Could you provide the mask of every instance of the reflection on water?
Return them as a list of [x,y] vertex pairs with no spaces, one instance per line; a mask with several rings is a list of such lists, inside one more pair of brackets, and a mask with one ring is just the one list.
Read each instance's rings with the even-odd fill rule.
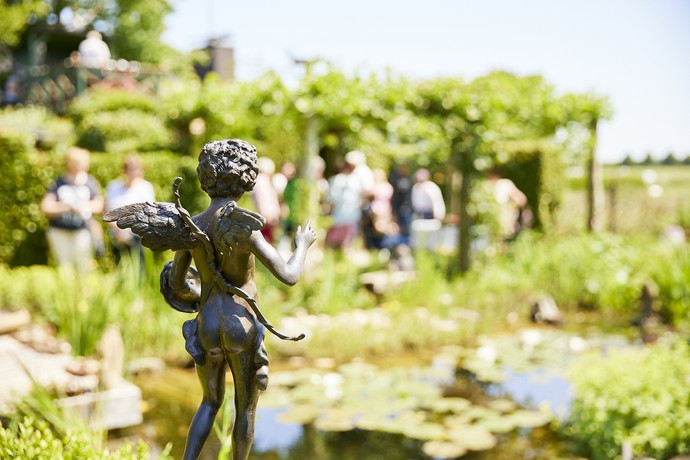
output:
[[551,412],[560,419],[566,419],[572,398],[571,383],[563,376],[544,369],[539,369],[529,372],[518,372],[508,369],[504,369],[507,379],[490,392],[491,395],[510,398],[522,406],[534,408],[540,407],[544,404],[548,404]]

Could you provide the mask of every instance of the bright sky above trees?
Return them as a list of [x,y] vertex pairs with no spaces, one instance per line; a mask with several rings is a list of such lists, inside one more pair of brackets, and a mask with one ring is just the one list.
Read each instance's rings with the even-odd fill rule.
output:
[[618,161],[628,154],[640,160],[649,152],[662,159],[671,151],[682,158],[690,154],[690,2],[683,0],[661,0],[654,2],[642,0],[578,0],[517,2],[510,0],[351,0],[344,2],[309,0],[260,0],[249,2],[230,0],[173,0],[174,13],[167,17],[168,30],[162,38],[178,49],[187,50],[203,47],[208,38],[226,36],[225,43],[236,49],[236,73],[238,78],[251,78],[271,69],[277,71],[288,81],[301,72],[301,67],[293,63],[293,59],[325,58],[347,72],[391,71],[413,77],[456,76],[471,79],[495,69],[505,69],[521,75],[541,73],[562,92],[590,90],[610,97],[615,117],[600,128],[599,151],[603,161]]

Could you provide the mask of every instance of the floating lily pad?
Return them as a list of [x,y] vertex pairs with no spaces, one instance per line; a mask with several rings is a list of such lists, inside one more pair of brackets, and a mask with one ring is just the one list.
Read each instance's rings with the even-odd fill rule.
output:
[[320,430],[325,431],[339,432],[350,431],[356,428],[354,421],[356,414],[355,412],[348,410],[336,409],[332,409],[325,412],[316,419],[315,423],[315,427]]
[[507,433],[511,431],[516,428],[514,421],[510,417],[504,416],[495,416],[491,417],[483,418],[476,421],[475,424],[478,427],[483,428],[491,432],[496,434]]
[[363,378],[374,378],[379,371],[378,367],[372,364],[361,362],[352,362],[350,363],[344,364],[338,367],[338,371],[346,377]]
[[319,408],[315,406],[305,405],[296,405],[281,414],[276,418],[281,422],[286,423],[293,423],[305,425],[314,421],[321,412]]
[[298,403],[326,403],[330,400],[326,395],[323,387],[318,385],[310,384],[305,384],[297,387],[290,392],[291,398]]
[[534,428],[546,425],[551,421],[551,416],[542,412],[526,410],[519,410],[511,414],[507,415],[516,426],[527,428]]
[[410,425],[403,433],[406,437],[425,441],[436,440],[443,440],[446,434],[446,430],[444,426],[437,423],[426,422],[420,424]]
[[466,399],[457,397],[446,397],[433,401],[428,407],[433,411],[437,413],[462,413],[472,405],[470,401]]
[[259,400],[259,406],[262,408],[272,408],[285,407],[291,404],[292,400],[289,391],[283,388],[269,386],[269,389],[262,394]]
[[423,445],[422,450],[427,456],[439,459],[455,459],[464,456],[467,452],[467,448],[462,444],[445,441],[428,441]]
[[355,421],[355,426],[360,429],[370,431],[380,431],[385,432],[386,423],[390,421],[390,417],[382,414],[374,414],[368,413],[358,417]]
[[477,426],[468,426],[458,426],[451,429],[448,434],[448,438],[454,442],[464,445],[469,450],[478,451],[491,449],[497,445],[497,439],[488,429]]
[[478,380],[487,383],[501,383],[507,379],[506,373],[501,370],[497,368],[486,368],[476,372],[476,376]]
[[498,399],[490,401],[487,405],[488,407],[502,413],[508,413],[513,411],[517,409],[518,405],[514,401],[507,399]]

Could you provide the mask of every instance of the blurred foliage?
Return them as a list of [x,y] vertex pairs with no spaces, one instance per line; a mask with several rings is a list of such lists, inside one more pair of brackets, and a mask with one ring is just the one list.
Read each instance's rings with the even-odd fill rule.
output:
[[43,0],[24,0],[20,2],[9,0],[0,0],[0,45],[15,46],[20,42],[22,35],[30,23],[32,17],[36,19],[44,17],[49,12],[50,8],[49,3]]
[[176,54],[173,49],[162,41],[160,37],[165,30],[164,17],[173,10],[170,0],[116,0],[117,8],[113,15],[106,19],[112,23],[113,31],[111,44],[114,55],[125,59],[157,64],[168,61]]
[[[47,263],[47,248],[44,232],[47,222],[40,208],[40,202],[49,186],[63,170],[63,145],[47,151],[39,150],[34,146],[41,143],[35,131],[28,129],[24,131],[6,130],[0,128],[0,147],[5,153],[1,160],[5,178],[0,184],[0,208],[6,217],[0,222],[0,262],[15,266]],[[172,201],[171,185],[175,178],[181,175],[185,180],[181,186],[183,205],[193,213],[198,213],[207,206],[209,199],[199,186],[196,177],[196,160],[191,157],[178,155],[167,151],[141,153],[146,177],[153,185],[158,200]],[[132,151],[128,150],[120,153],[92,153],[90,172],[104,188],[109,181],[121,176],[124,158]],[[46,121],[45,129],[50,129],[50,121]]]
[[91,150],[103,152],[146,151],[165,149],[170,147],[173,142],[172,134],[166,127],[157,106],[157,100],[152,96],[137,92],[102,90],[88,93],[75,101],[70,108],[70,114],[75,123],[75,129],[77,136],[77,145]]
[[154,64],[168,63],[172,66],[179,53],[163,42],[161,36],[165,29],[164,16],[173,10],[170,0],[65,0],[41,1],[35,0],[16,2],[1,0],[0,5],[0,42],[13,46],[19,44],[22,34],[28,31],[52,31],[57,29],[84,34],[89,30],[96,29],[103,33],[114,57]]
[[630,443],[635,458],[650,457],[662,460],[690,453],[690,441],[687,434],[690,429],[690,411],[687,403],[690,398],[690,388],[687,383],[687,377],[690,373],[690,347],[684,341],[670,344],[659,343],[645,348],[610,353],[606,356],[592,355],[583,357],[574,365],[569,374],[574,383],[574,397],[571,414],[564,427],[565,432],[575,440],[585,456],[594,460],[619,459],[624,442]]
[[167,446],[160,455],[153,457],[147,445],[141,439],[136,446],[128,441],[115,450],[104,449],[107,432],[100,430],[95,430],[78,414],[61,409],[52,394],[46,389],[36,385],[29,394],[16,404],[15,410],[6,427],[0,426],[0,457],[10,459],[57,460],[89,459],[94,460],[142,460],[155,458],[159,460],[168,460],[171,446]]
[[[338,162],[348,150],[357,149],[364,151],[371,166],[388,169],[394,161],[408,161],[412,167],[428,166],[456,209],[460,206],[461,244],[468,245],[472,237],[481,236],[487,226],[471,229],[478,215],[469,211],[483,205],[472,201],[480,195],[472,193],[475,181],[496,165],[527,194],[537,228],[549,229],[561,199],[566,157],[591,150],[595,136],[574,134],[590,133],[596,120],[609,115],[606,100],[587,94],[558,96],[552,87],[539,76],[521,77],[505,72],[495,72],[468,82],[455,78],[415,81],[392,75],[349,76],[327,63],[317,61],[307,65],[304,76],[295,88],[288,88],[276,74],[270,73],[249,82],[224,82],[211,75],[203,81],[192,79],[168,80],[161,88],[160,98],[134,92],[114,91],[94,91],[81,96],[70,109],[79,145],[111,155],[115,153],[156,151],[169,148],[195,156],[206,141],[232,137],[242,138],[257,145],[260,154],[272,158],[277,164],[288,160],[302,165],[307,157],[307,138],[316,138],[318,153],[326,162],[327,174],[335,171]],[[119,168],[108,171],[102,167],[97,176],[103,185],[119,174]],[[190,199],[190,211],[197,211],[205,199],[195,191]],[[457,170],[463,177],[461,190],[451,190],[450,179]],[[192,168],[181,159],[181,174],[191,182],[195,182]],[[461,257],[470,253],[469,246],[460,246]]]
[[189,318],[169,307],[159,295],[159,274],[165,261],[147,251],[146,265],[143,271],[137,260],[124,259],[122,263],[107,273],[95,272],[86,277],[79,278],[51,267],[39,266],[10,268],[0,265],[2,293],[0,300],[0,308],[7,309],[27,308],[36,322],[44,322],[55,326],[57,335],[71,344],[73,354],[80,356],[95,356],[97,344],[108,324],[119,325],[125,345],[126,360],[146,356],[156,356],[172,362],[184,362],[187,356],[181,334],[182,322]]
[[46,247],[42,231],[45,224],[45,218],[40,210],[39,203],[61,165],[57,156],[46,154],[36,149],[37,145],[53,146],[57,149],[65,148],[63,142],[69,141],[71,134],[70,127],[45,110],[36,108],[15,110],[7,109],[0,111],[0,149],[3,153],[0,160],[4,178],[0,183],[0,211],[4,216],[0,223],[0,262],[17,264],[26,263],[46,263]]

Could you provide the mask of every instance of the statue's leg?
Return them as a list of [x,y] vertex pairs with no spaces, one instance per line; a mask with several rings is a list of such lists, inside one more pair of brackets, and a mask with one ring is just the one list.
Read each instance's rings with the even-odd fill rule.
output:
[[236,414],[233,429],[233,460],[247,460],[253,443],[255,416],[260,391],[257,381],[257,370],[254,360],[254,350],[228,355],[228,360],[233,376],[235,391],[235,402]]
[[225,382],[226,360],[222,353],[217,354],[207,353],[204,366],[196,366],[198,377],[203,390],[203,398],[200,406],[195,415],[188,432],[183,460],[197,460],[202,448],[212,429],[216,415],[222,405],[225,391]]

